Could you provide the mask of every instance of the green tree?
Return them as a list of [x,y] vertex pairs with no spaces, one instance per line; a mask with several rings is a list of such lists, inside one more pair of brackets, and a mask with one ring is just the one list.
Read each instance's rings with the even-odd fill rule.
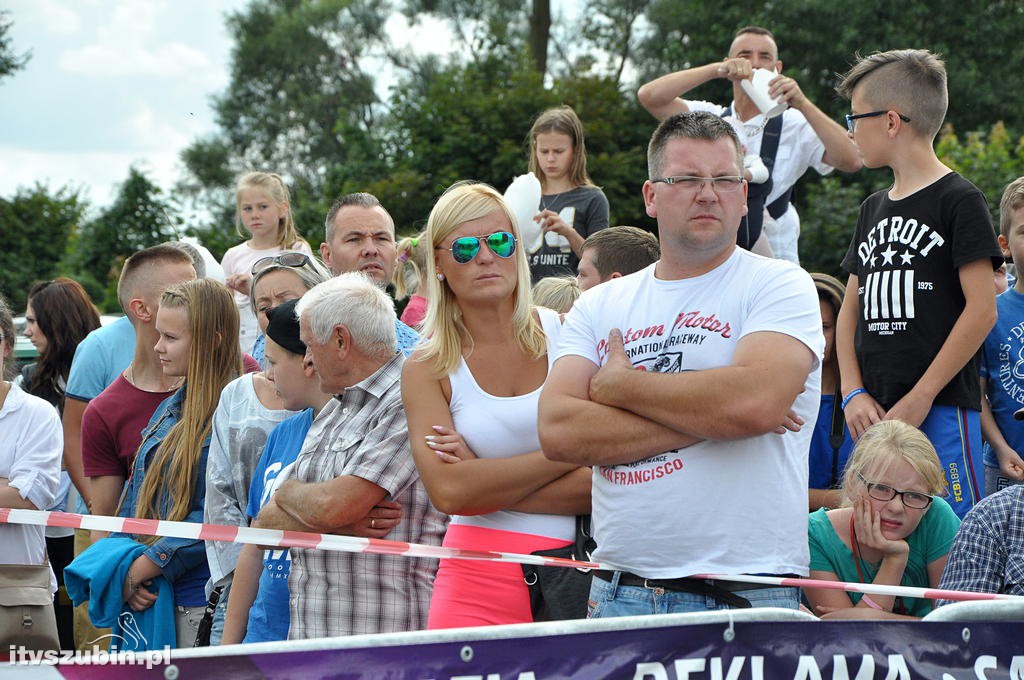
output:
[[589,171],[595,182],[603,188],[610,201],[613,222],[646,225],[640,188],[646,175],[645,144],[653,126],[646,112],[642,112],[632,97],[618,90],[613,77],[581,76],[557,80],[545,89],[542,78],[532,67],[526,54],[494,54],[489,58],[464,64],[454,63],[401,84],[396,90],[389,127],[388,160],[397,173],[376,184],[382,201],[393,208],[398,225],[422,226],[433,202],[445,188],[458,179],[480,179],[503,191],[515,176],[527,172],[529,147],[527,135],[535,117],[547,108],[564,103],[573,106],[585,124]]
[[979,131],[967,133],[962,141],[954,132],[951,126],[947,126],[940,135],[936,148],[937,153],[943,162],[966,177],[982,190],[988,201],[994,225],[999,226],[999,204],[1003,191],[1009,182],[1024,175],[1024,136],[1014,138],[1002,123],[998,121],[987,134]]
[[106,312],[120,309],[116,294],[116,285],[122,263],[130,255],[139,250],[173,238],[178,222],[174,215],[171,203],[162,197],[163,191],[137,168],[131,167],[126,181],[120,185],[115,201],[94,219],[86,223],[71,241],[66,269],[85,287],[99,307]]
[[[526,133],[538,112],[565,101],[581,111],[588,133],[592,175],[613,201],[613,220],[620,204],[623,218],[635,224],[645,221],[639,191],[643,176],[643,149],[653,124],[618,83],[632,48],[632,28],[647,0],[633,0],[620,12],[611,0],[596,0],[590,30],[573,35],[575,53],[555,45],[561,66],[547,69],[554,77],[537,68],[543,24],[544,1],[525,6],[510,0],[405,0],[401,7],[412,18],[428,13],[445,19],[469,54],[421,58],[396,51],[366,13],[381,12],[388,6],[368,0],[257,0],[245,9],[227,18],[233,41],[231,83],[214,101],[220,131],[191,145],[182,155],[188,174],[178,187],[187,226],[218,255],[235,242],[233,181],[242,171],[258,168],[278,171],[289,182],[297,226],[315,247],[322,237],[322,217],[334,196],[353,191],[372,191],[391,209],[402,232],[421,228],[435,198],[455,179],[481,179],[502,188],[526,169]],[[375,100],[372,78],[361,69],[366,54],[381,47],[400,76],[387,103]],[[567,60],[596,40],[610,57],[607,68],[585,58],[570,66]],[[629,24],[625,30],[608,25],[621,19]],[[619,47],[615,36],[625,36],[626,48]]]
[[241,171],[235,168],[230,144],[222,137],[215,136],[197,140],[182,152],[181,157],[187,171],[177,185],[175,192],[177,212],[182,216],[185,232],[196,237],[219,259],[227,249],[240,240],[233,226],[235,219],[235,198],[233,188],[235,178]]
[[404,0],[403,11],[410,20],[415,21],[422,15],[431,15],[445,20],[455,35],[457,43],[467,49],[470,61],[481,62],[490,58],[494,52],[523,51],[529,56],[532,69],[543,76],[548,71],[548,56],[552,22],[550,0],[532,0],[528,3],[517,0]]
[[[632,64],[641,36],[638,25],[650,6],[652,0],[588,0],[582,12],[582,17],[579,23],[579,34],[589,49],[587,55],[602,54],[606,55],[606,69],[617,85],[621,82],[626,67]],[[587,60],[595,60],[596,56],[587,56],[576,60],[575,67]]]
[[31,56],[31,52],[26,52],[19,54],[15,51],[12,40],[8,34],[14,22],[9,18],[10,11],[0,11],[0,80],[15,73],[26,65]]
[[[827,273],[845,281],[847,277],[842,271],[841,264],[855,231],[861,202],[870,192],[863,182],[851,182],[848,177],[831,175],[818,180],[804,183],[796,203],[800,215],[801,227],[799,246],[801,264],[807,271]],[[877,183],[876,190],[891,180],[891,174],[881,171],[864,171],[868,176],[861,179],[869,179]]]
[[290,185],[298,229],[315,241],[319,228],[315,212],[323,205],[324,179],[338,173],[337,167],[358,169],[366,178],[385,175],[377,140],[371,134],[378,111],[373,79],[361,65],[369,51],[384,45],[383,25],[390,8],[383,0],[258,0],[227,17],[227,26],[233,40],[229,86],[213,100],[219,132],[190,146],[182,155],[188,175],[179,186],[185,198],[190,230],[209,240],[215,254],[237,239],[233,230],[234,178],[246,170],[260,169],[280,173]]
[[0,291],[16,311],[24,308],[27,292],[34,281],[52,278],[60,274],[60,261],[71,236],[75,233],[87,207],[76,191],[65,187],[52,192],[44,185],[38,184],[30,189],[21,188],[11,199],[0,198],[0,241],[5,251],[4,266],[0,268]]
[[631,90],[624,92],[613,74],[556,81],[554,89],[559,101],[573,106],[585,125],[589,172],[594,182],[602,188],[610,203],[610,225],[631,225],[655,231],[657,223],[646,215],[642,194],[642,186],[647,177],[647,146],[655,125],[649,114],[639,106]]

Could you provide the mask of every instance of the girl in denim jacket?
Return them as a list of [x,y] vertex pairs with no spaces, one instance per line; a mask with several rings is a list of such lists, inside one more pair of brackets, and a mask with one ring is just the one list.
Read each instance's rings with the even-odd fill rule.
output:
[[[209,279],[200,279],[173,286],[163,295],[155,323],[160,335],[156,348],[165,376],[183,378],[182,387],[157,408],[143,437],[119,511],[120,516],[202,523],[205,498],[205,473],[213,414],[223,387],[242,373],[242,360],[237,339],[239,319],[231,294],[224,285]],[[161,575],[173,586],[178,647],[191,647],[206,604],[204,586],[210,575],[203,540],[136,536],[138,542],[149,546],[130,564],[121,594],[127,607],[140,612],[154,605],[158,596],[148,588],[154,578]]]

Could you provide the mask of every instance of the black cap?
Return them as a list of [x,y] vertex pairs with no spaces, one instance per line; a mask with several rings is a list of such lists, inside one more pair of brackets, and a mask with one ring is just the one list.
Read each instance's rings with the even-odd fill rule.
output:
[[270,321],[265,334],[277,344],[288,351],[301,356],[306,353],[306,345],[300,340],[299,323],[295,313],[295,308],[298,300],[294,299],[283,303],[264,312]]

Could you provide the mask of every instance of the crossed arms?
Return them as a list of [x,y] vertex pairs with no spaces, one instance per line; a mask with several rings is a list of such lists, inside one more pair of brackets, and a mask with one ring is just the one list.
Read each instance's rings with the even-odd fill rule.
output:
[[739,340],[731,364],[718,368],[669,374],[635,370],[626,356],[618,329],[609,335],[608,362],[601,368],[585,357],[570,355],[558,359],[543,390],[540,402],[539,426],[542,449],[549,459],[586,465],[611,465],[628,463],[708,439],[728,440],[757,436],[785,428],[798,429],[802,421],[790,410],[815,363],[813,351],[794,337],[774,332],[754,332]]

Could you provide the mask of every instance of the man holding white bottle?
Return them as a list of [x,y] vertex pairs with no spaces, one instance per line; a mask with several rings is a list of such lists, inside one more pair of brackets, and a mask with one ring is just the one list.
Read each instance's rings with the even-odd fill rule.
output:
[[[789,104],[776,123],[766,117],[741,84],[746,80],[749,87],[756,68],[781,74],[782,66],[773,34],[765,28],[750,26],[738,30],[725,60],[664,75],[642,86],[637,93],[640,103],[659,121],[678,113],[694,110],[708,111],[727,119],[736,130],[747,155],[744,174],[752,184],[747,206],[753,209],[741,229],[739,243],[752,250],[799,263],[797,243],[800,229],[799,216],[790,201],[793,186],[810,166],[822,174],[828,174],[834,167],[844,172],[856,172],[862,165],[859,154],[846,130],[830,118],[805,96],[797,82],[788,76],[778,75],[767,84],[770,99]],[[724,78],[732,83],[734,101],[727,107],[704,101],[682,99],[687,92],[715,78]],[[758,197],[757,183],[765,193]],[[769,171],[767,178],[762,163]]]

